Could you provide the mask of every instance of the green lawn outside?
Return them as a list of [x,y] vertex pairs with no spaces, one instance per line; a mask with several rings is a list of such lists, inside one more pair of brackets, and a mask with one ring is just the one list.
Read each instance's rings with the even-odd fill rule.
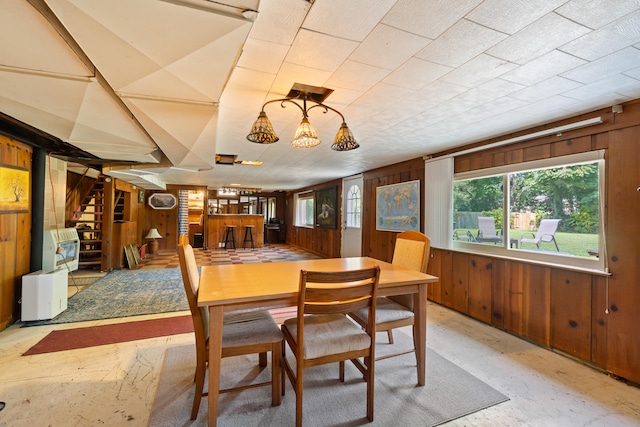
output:
[[[598,249],[598,234],[583,234],[577,233],[555,232],[555,239],[558,245],[560,252],[569,253],[576,256],[587,257],[592,257],[588,254],[587,249]],[[517,239],[518,241],[523,234],[527,234],[526,238],[533,237],[531,232],[523,230],[515,230],[510,230],[510,239]],[[468,231],[475,237],[478,233],[478,229],[456,229],[458,236],[466,236]],[[542,241],[541,246],[541,250],[548,251],[557,251],[553,242],[547,243]],[[538,250],[534,244],[525,244],[522,249],[531,250]],[[493,245],[493,243],[483,243],[481,244]]]

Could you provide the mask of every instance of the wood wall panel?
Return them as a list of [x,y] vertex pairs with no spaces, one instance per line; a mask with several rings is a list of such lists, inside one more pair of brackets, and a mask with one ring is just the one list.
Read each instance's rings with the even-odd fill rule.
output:
[[512,262],[510,261],[505,263],[505,296],[504,300],[505,304],[504,312],[505,316],[504,321],[504,326],[505,330],[515,333],[519,335],[523,335],[523,308],[524,286],[524,264],[519,262]]
[[453,251],[441,251],[441,268],[440,270],[441,274],[440,278],[441,290],[441,298],[442,304],[448,307],[453,307],[453,296],[454,292],[453,277]]
[[640,305],[640,229],[639,215],[640,211],[640,170],[639,166],[640,152],[640,125],[609,132],[607,200],[607,218],[609,267],[612,275],[609,281],[609,307],[610,313],[607,317],[607,368],[617,374],[640,383],[640,332],[638,316]]
[[495,326],[504,330],[505,326],[505,300],[506,292],[505,281],[506,283],[505,275],[506,261],[498,259],[492,259],[491,308],[491,323]]
[[591,300],[592,304],[590,308],[591,318],[591,333],[590,340],[591,348],[590,361],[595,364],[603,367],[608,365],[607,361],[608,323],[609,314],[607,312],[607,288],[608,278],[604,277],[594,276],[592,282],[592,296]]
[[491,323],[492,311],[492,260],[488,257],[474,255],[470,255],[468,265],[469,265],[468,278],[468,314],[477,319],[487,323]]
[[[22,287],[22,276],[30,272],[31,250],[31,211],[24,213],[0,213],[0,332],[20,318],[20,306],[17,302],[21,299]],[[0,135],[0,165],[5,166],[26,168],[29,172],[30,178],[30,198],[34,197],[31,193],[32,149],[26,145]]]
[[551,157],[555,157],[572,154],[591,151],[592,147],[591,140],[592,139],[591,135],[566,140],[562,141],[559,141],[551,144],[551,151],[550,153]]
[[454,252],[452,258],[452,284],[451,307],[455,310],[465,313],[468,313],[469,306],[468,308],[469,278],[469,255],[462,253]]
[[546,346],[550,345],[550,268],[531,264],[527,264],[524,266],[523,326],[523,335]]
[[[436,277],[441,278],[441,261],[442,251],[438,249],[433,248],[430,250],[429,261],[427,267],[427,273]],[[441,295],[441,282],[440,280],[437,282],[428,284],[427,296],[429,300],[439,303],[441,303],[442,298]]]
[[551,346],[585,360],[590,360],[591,356],[591,302],[592,296],[591,275],[571,271],[554,269],[551,273],[551,299],[550,303],[551,311]]

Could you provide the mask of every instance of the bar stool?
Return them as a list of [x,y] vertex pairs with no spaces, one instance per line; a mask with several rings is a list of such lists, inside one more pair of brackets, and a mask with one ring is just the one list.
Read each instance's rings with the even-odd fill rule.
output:
[[236,249],[235,230],[236,226],[234,225],[227,225],[226,228],[224,246],[225,249],[228,249],[228,244],[232,242],[233,248],[234,249]]
[[243,249],[244,249],[247,242],[251,242],[251,249],[255,249],[253,237],[253,232],[252,232],[254,225],[245,225],[245,232],[243,242]]

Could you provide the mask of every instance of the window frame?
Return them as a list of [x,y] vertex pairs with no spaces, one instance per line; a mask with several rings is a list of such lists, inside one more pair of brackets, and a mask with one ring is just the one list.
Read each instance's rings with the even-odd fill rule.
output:
[[[522,249],[510,249],[509,244],[509,232],[503,220],[503,233],[505,237],[501,245],[488,245],[455,240],[451,236],[450,246],[454,249],[472,253],[544,264],[545,265],[575,268],[582,270],[601,272],[608,272],[606,245],[606,238],[604,218],[605,214],[604,206],[606,177],[605,150],[596,150],[587,152],[495,167],[457,173],[453,174],[452,184],[457,181],[497,176],[503,176],[503,218],[510,218],[510,200],[509,174],[549,168],[597,162],[598,166],[598,191],[599,195],[598,210],[598,241],[599,257],[593,258],[558,254]],[[453,221],[453,208],[450,220]],[[453,201],[453,191],[451,191],[451,198]]]
[[[314,228],[315,224],[314,197],[314,192],[305,192],[303,193],[298,193],[294,194],[294,226],[298,227],[307,228]],[[312,202],[310,207],[312,214],[312,223],[307,223],[306,221],[308,205],[307,207],[308,202]],[[301,208],[304,202],[304,209]]]
[[[358,184],[352,184],[348,189],[347,193],[346,202],[347,207],[345,211],[346,221],[346,227],[358,229],[362,229],[362,190]],[[350,191],[355,187],[357,190],[357,192]],[[352,221],[356,219],[356,217],[358,221]],[[359,224],[354,224],[356,222]]]

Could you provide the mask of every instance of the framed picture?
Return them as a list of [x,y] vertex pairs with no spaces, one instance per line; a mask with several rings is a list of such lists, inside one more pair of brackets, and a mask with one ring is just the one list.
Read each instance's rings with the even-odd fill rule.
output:
[[420,231],[420,180],[376,187],[376,230],[385,231],[402,231],[407,230]]
[[154,209],[171,209],[175,207],[177,203],[176,198],[173,194],[167,193],[155,193],[150,196],[148,200],[148,204]]
[[133,245],[125,245],[123,249],[124,249],[125,256],[127,263],[127,267],[130,269],[134,269],[137,265],[136,259],[134,254],[134,250],[132,246]]
[[30,195],[29,170],[24,168],[5,166],[0,166],[0,213],[25,213],[29,212],[30,200]]
[[337,186],[336,186],[315,191],[315,207],[316,227],[335,229],[337,228],[337,215],[338,211],[337,206]]

